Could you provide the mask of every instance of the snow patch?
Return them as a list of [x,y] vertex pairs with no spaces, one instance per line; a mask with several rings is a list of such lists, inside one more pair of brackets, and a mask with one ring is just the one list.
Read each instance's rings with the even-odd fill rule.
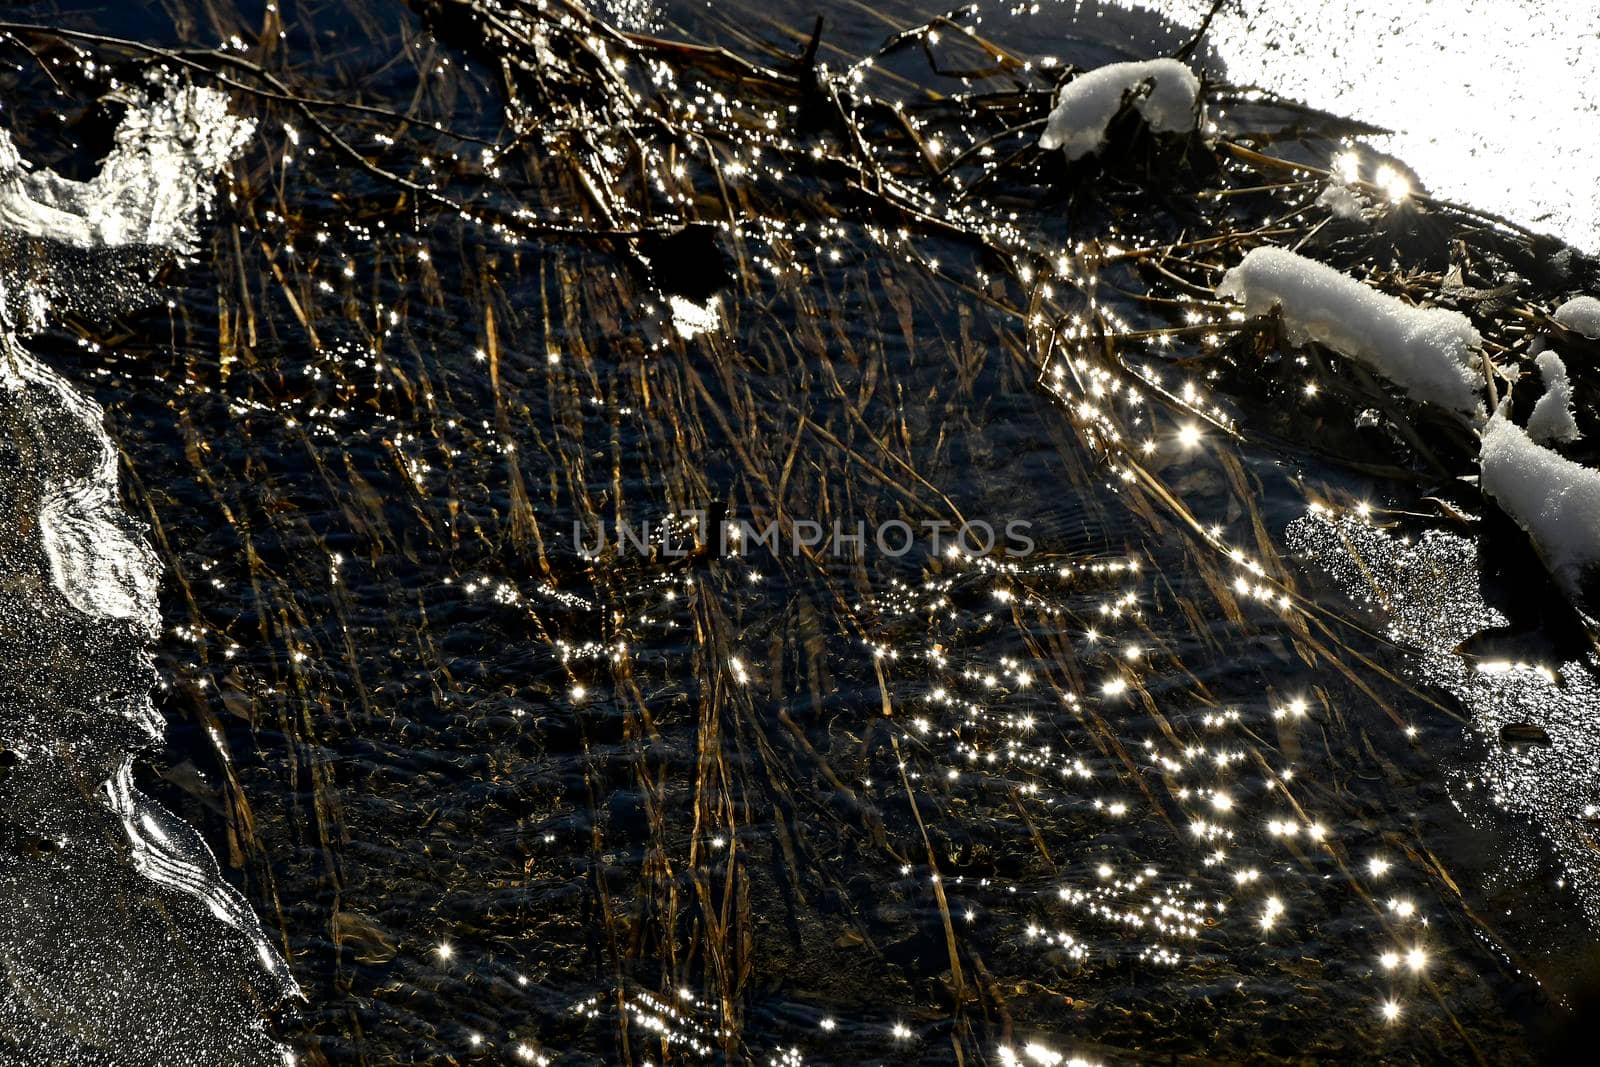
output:
[[1239,298],[1250,315],[1261,315],[1278,306],[1291,341],[1297,344],[1312,340],[1364,365],[1405,390],[1412,398],[1468,416],[1482,418],[1480,355],[1481,337],[1464,314],[1446,309],[1417,307],[1379,292],[1330,267],[1281,248],[1263,247],[1251,250],[1240,263],[1225,274],[1217,290],[1219,296]]
[[1315,204],[1330,211],[1333,217],[1352,222],[1365,222],[1364,210],[1369,206],[1367,200],[1354,190],[1341,183],[1330,181],[1316,199]]
[[1131,104],[1140,113],[1151,130],[1158,133],[1180,133],[1194,130],[1198,114],[1199,78],[1183,63],[1174,59],[1157,59],[1148,61],[1116,63],[1084,73],[1062,86],[1039,143],[1043,149],[1061,149],[1070,162],[1096,152],[1104,143],[1106,130],[1130,94],[1137,94]]
[[1567,301],[1555,310],[1551,318],[1564,327],[1591,339],[1600,339],[1600,299],[1590,296],[1578,296]]
[[1527,422],[1527,429],[1532,439],[1541,443],[1551,441],[1564,443],[1576,440],[1580,435],[1573,413],[1571,386],[1564,363],[1556,354],[1547,351],[1539,355],[1536,360],[1546,390],[1536,404]]
[[226,96],[217,90],[169,81],[159,87],[163,94],[147,107],[132,107],[114,134],[114,145],[97,176],[85,182],[72,181],[47,170],[36,170],[21,157],[8,131],[0,129],[0,227],[32,236],[53,239],[82,248],[152,245],[191,251],[198,216],[211,199],[211,180],[250,136],[254,123],[229,113]]
[[1581,600],[1584,573],[1600,562],[1600,472],[1583,466],[1541,445],[1508,418],[1503,406],[1488,422],[1483,431],[1480,458],[1480,483],[1484,492],[1529,535],[1551,573],[1573,600]]

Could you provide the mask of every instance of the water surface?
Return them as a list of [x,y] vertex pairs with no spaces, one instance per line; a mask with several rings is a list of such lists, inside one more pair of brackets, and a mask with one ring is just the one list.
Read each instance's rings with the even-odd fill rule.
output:
[[[1560,1055],[1592,978],[1596,888],[1588,722],[1595,654],[1527,548],[1493,527],[1470,481],[1473,444],[1324,354],[1289,352],[1208,294],[1246,246],[1290,243],[1419,298],[1459,302],[1521,363],[1539,311],[1597,279],[1592,261],[1415,197],[1376,198],[1371,224],[1341,229],[1312,204],[1336,158],[1371,177],[1401,142],[1245,89],[1248,82],[1383,125],[1393,120],[1248,68],[1247,30],[1219,27],[1196,54],[1238,84],[1213,90],[1211,144],[1160,145],[1127,127],[1104,163],[1076,171],[1028,149],[1059,65],[1173,51],[1192,36],[1192,16],[995,4],[944,22],[916,4],[832,4],[809,61],[815,8],[786,5],[597,5],[609,25],[554,0],[479,17],[451,3],[33,11],[39,21],[164,43],[230,44],[233,107],[258,123],[190,257],[170,268],[157,304],[58,316],[27,344],[104,410],[125,510],[145,524],[162,573],[155,706],[167,734],[131,779],[205,839],[304,995],[258,1013],[303,1063],[1115,1063],[1361,1057],[1400,1062],[1536,1062]],[[96,165],[94,72],[65,78],[14,46],[6,115],[25,157],[72,172]],[[729,544],[718,524],[947,528],[1024,522],[1032,549],[1016,557],[918,539],[911,551]],[[99,1041],[107,1063],[141,1063],[196,1018],[150,1000],[146,1044]],[[209,951],[216,931],[181,931],[162,943]],[[1515,273],[1529,281],[1513,300],[1478,298]],[[1441,193],[1458,167],[1413,165]],[[320,104],[299,109],[253,67]],[[653,531],[648,551],[618,540],[622,526]],[[1487,207],[1532,221],[1535,201]],[[1275,170],[1215,140],[1287,161]],[[93,1000],[61,970],[63,997]]]

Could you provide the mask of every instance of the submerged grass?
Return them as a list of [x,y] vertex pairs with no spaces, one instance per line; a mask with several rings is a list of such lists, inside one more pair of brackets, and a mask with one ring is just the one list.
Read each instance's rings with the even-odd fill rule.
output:
[[[1255,92],[1210,85],[1204,135],[1158,141],[1124,115],[1101,156],[1075,168],[1033,146],[1055,84],[1070,72],[985,35],[967,10],[918,21],[842,6],[883,26],[880,48],[837,45],[828,25],[732,4],[631,33],[575,4],[423,1],[265,13],[173,6],[175,40],[242,40],[229,50],[159,47],[65,27],[0,26],[23,56],[13,80],[36,88],[54,53],[125,67],[167,61],[231,87],[265,132],[171,308],[111,326],[80,324],[41,343],[97,390],[124,450],[124,484],[167,566],[166,710],[175,723],[162,789],[201,826],[279,938],[309,1000],[282,1023],[309,1063],[570,1061],[995,1062],[1027,1044],[1103,1062],[1226,1062],[1359,1056],[1500,1063],[1533,1058],[1537,1027],[1561,1015],[1526,975],[1569,976],[1582,968],[1529,950],[1528,921],[1497,919],[1543,891],[1486,888],[1503,825],[1469,830],[1438,768],[1471,760],[1459,705],[1409,680],[1404,652],[1284,556],[1281,529],[1310,502],[1343,511],[1374,494],[1403,507],[1475,514],[1468,440],[1323,351],[1286,351],[1272,322],[1246,321],[1211,296],[1224,270],[1264,242],[1300,249],[1404,297],[1461,307],[1482,331],[1499,374],[1521,363],[1555,293],[1596,283],[1591,261],[1482,213],[1358,180],[1378,206],[1367,224],[1341,223],[1313,203],[1329,175],[1359,129]],[[1031,522],[1035,554],[728,551],[693,522],[696,512],[754,523]],[[692,552],[579,551],[599,531],[675,518]],[[1422,946],[1429,962],[1394,974],[1381,959]]]

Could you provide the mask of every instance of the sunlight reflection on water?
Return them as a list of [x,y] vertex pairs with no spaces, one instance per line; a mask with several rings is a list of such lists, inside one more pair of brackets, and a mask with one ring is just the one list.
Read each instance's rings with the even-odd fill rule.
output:
[[[1593,179],[1600,168],[1600,140],[1593,135],[1600,118],[1600,26],[1589,0],[1435,0],[1399,5],[1383,0],[1237,0],[1216,17],[1207,42],[1226,65],[1229,82],[1253,84],[1330,112],[1383,126],[1395,132],[1372,142],[1415,168],[1434,194],[1496,212],[1589,250],[1600,248],[1600,211]],[[1205,0],[1119,0],[1196,25],[1210,4]]]

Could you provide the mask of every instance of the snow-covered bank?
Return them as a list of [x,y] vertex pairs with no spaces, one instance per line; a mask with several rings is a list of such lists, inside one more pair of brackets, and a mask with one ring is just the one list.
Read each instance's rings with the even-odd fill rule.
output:
[[119,502],[117,450],[104,425],[105,411],[26,346],[25,337],[56,315],[90,305],[111,310],[149,295],[108,277],[136,245],[151,263],[192,247],[197,219],[212,199],[217,174],[247,138],[252,124],[229,113],[222,93],[166,81],[153,103],[130,108],[100,173],[87,182],[73,182],[22,161],[9,135],[0,130],[0,233],[34,238],[25,273],[0,261],[0,444],[12,461],[0,466],[0,679],[9,694],[0,723],[0,746],[11,759],[0,792],[0,814],[17,835],[52,843],[48,850],[6,849],[0,859],[0,889],[9,905],[0,921],[0,1061],[11,1048],[24,1049],[30,1063],[252,1065],[293,1062],[289,1051],[267,1031],[262,1010],[298,993],[296,982],[244,896],[230,886],[201,834],[135,787],[132,761],[163,738],[166,722],[149,697],[156,679],[148,648],[160,633],[160,563],[141,526]]
[[1104,143],[1107,128],[1120,111],[1126,98],[1133,94],[1133,105],[1154,133],[1184,133],[1196,128],[1200,81],[1186,65],[1176,59],[1155,60],[1111,64],[1082,74],[1062,86],[1038,144],[1046,150],[1061,148],[1069,162],[1098,151]]
[[[1256,248],[1224,275],[1217,292],[1241,300],[1250,315],[1278,310],[1291,342],[1315,341],[1368,367],[1407,391],[1412,398],[1482,421],[1485,390],[1480,335],[1465,316],[1452,310],[1420,308],[1379,292],[1326,265],[1277,247]],[[1572,388],[1565,365],[1555,353],[1543,352],[1535,360],[1544,389],[1523,428],[1511,422],[1509,398],[1481,429],[1480,478],[1482,492],[1527,532],[1553,576],[1574,600],[1582,600],[1584,580],[1600,559],[1600,472],[1564,457],[1545,444],[1575,441],[1581,434],[1573,413]],[[1584,325],[1587,306],[1572,300],[1553,317]]]
[[1278,307],[1291,342],[1315,341],[1368,367],[1402,388],[1415,399],[1469,416],[1482,415],[1480,336],[1465,315],[1447,309],[1420,308],[1373,289],[1331,267],[1280,248],[1266,247],[1254,249],[1222,278],[1217,294],[1242,301],[1248,314],[1262,315]]

